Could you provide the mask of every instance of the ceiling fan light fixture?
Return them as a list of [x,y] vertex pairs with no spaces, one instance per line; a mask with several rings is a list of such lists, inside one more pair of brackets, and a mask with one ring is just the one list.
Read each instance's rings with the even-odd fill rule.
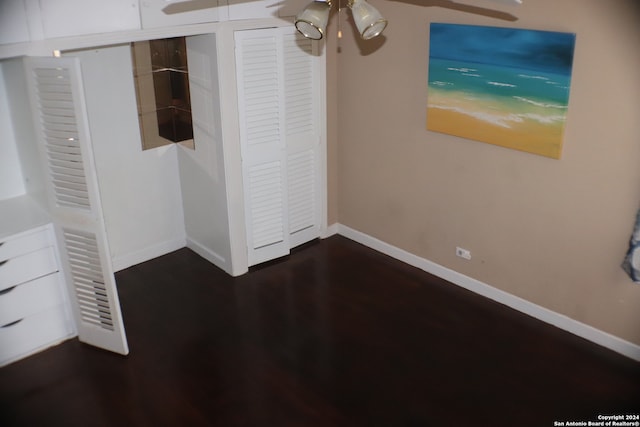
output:
[[353,18],[359,33],[363,39],[368,40],[381,34],[388,24],[388,21],[382,17],[381,13],[374,7],[364,0],[348,0],[348,5],[352,12]]
[[295,17],[295,23],[296,29],[304,36],[310,39],[319,40],[323,38],[325,34],[331,8],[331,2],[322,0],[323,1],[313,1]]

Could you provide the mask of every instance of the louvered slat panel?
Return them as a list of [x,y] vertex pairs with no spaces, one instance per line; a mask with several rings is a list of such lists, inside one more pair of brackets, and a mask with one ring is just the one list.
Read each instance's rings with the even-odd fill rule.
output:
[[73,167],[78,165],[70,164],[74,160],[64,157],[69,157],[58,153],[46,152],[47,156],[50,166],[50,174],[53,175],[54,173],[63,174],[59,171],[53,173],[53,168],[63,169],[67,171],[75,171],[74,176],[78,179],[83,178],[76,173],[83,170],[78,167]]
[[45,82],[38,81],[39,86],[38,89],[38,98],[40,108],[51,110],[59,109],[68,110],[66,109],[73,110],[74,106],[72,99],[65,99],[69,95],[62,90],[69,90],[69,86],[61,85],[57,85],[56,90],[48,92],[49,88],[45,86]]
[[66,187],[78,191],[84,191],[84,192],[88,191],[87,186],[82,183],[75,183],[68,180],[66,179],[69,177],[64,177],[61,179],[57,179],[54,175],[54,181],[56,181],[55,184],[62,187]]
[[46,127],[42,129],[44,137],[48,139],[61,140],[67,141],[68,143],[73,144],[78,137],[77,135],[59,131]]
[[79,143],[77,123],[76,123],[71,84],[68,70],[64,68],[37,68],[33,70],[35,85],[35,96],[39,109],[41,130],[44,137],[45,151],[56,205],[66,207],[77,208],[87,211],[91,208],[84,171],[82,153]]
[[286,65],[285,70],[285,100],[286,122],[286,134],[290,135],[314,131],[314,116],[312,46],[311,40],[294,34],[284,35],[284,60]]
[[71,145],[64,141],[56,140],[53,141],[49,140],[47,146],[48,151],[57,153],[66,154],[81,155],[80,147]]
[[47,146],[47,154],[50,159],[59,161],[60,162],[70,162],[81,163],[82,159],[81,153],[75,153],[61,152],[58,150],[53,149],[49,146]]
[[59,164],[54,161],[49,165],[50,169],[53,174],[58,174],[62,176],[66,176],[68,175],[70,179],[74,178],[78,180],[77,182],[87,182],[84,179],[84,173],[82,169],[74,168],[70,168],[68,164]]
[[43,105],[42,113],[45,118],[49,116],[67,117],[69,121],[75,118],[66,116],[71,110],[69,109],[73,108],[73,104],[70,102],[66,102],[64,103],[58,103],[54,105]]
[[111,331],[114,329],[113,318],[105,285],[104,277],[99,256],[99,251],[96,237],[91,233],[63,228],[63,235],[67,249],[73,283],[76,294],[82,321],[86,322]]
[[299,231],[316,225],[316,203],[317,191],[314,177],[315,161],[313,149],[288,156],[288,186],[289,228],[290,233],[294,233]]
[[273,39],[248,39],[243,43],[243,78],[245,122],[247,141],[248,146],[261,145],[280,142],[279,126],[279,105],[277,57],[275,51],[275,45]]
[[253,167],[249,174],[249,184],[250,202],[253,236],[253,249],[280,242],[284,239],[283,218],[283,197],[282,166],[280,162],[271,162]]
[[81,154],[78,147],[70,144],[68,140],[64,139],[52,138],[47,138],[47,148],[52,151],[63,152],[70,152],[76,154]]
[[76,128],[76,123],[69,123],[65,122],[63,116],[55,116],[57,117],[49,116],[50,117],[41,116],[43,121],[44,126],[46,126],[48,130],[60,132],[67,140],[71,141],[77,139]]

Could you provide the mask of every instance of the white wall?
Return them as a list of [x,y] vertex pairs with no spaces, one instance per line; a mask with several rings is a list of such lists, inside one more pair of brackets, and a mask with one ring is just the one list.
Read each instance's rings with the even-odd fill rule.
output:
[[[7,114],[0,114],[0,118],[4,123],[0,126],[3,136],[0,145],[3,145],[2,153],[8,157],[4,161],[16,160],[11,154],[15,148],[20,162],[3,165],[2,169],[7,168],[4,172],[1,185],[12,187],[14,192],[21,194],[26,193],[42,207],[47,206],[47,199],[45,189],[45,170],[43,170],[34,127],[29,98],[27,94],[27,85],[24,64],[21,58],[14,58],[2,61],[2,70],[6,84],[6,96],[1,96],[2,102],[7,102],[10,107]],[[13,174],[13,180],[7,180],[5,174],[11,174],[13,170],[21,169],[21,183],[16,184],[17,175]],[[11,120],[9,126],[3,121],[10,118]]]
[[71,52],[67,55],[80,57],[95,159],[108,239],[114,267],[116,271],[185,246],[184,220],[176,149],[174,145],[143,151],[141,146],[130,50],[128,44],[110,47]]
[[226,197],[226,186],[222,140],[221,108],[218,81],[218,66],[215,34],[187,37],[187,45],[195,150],[179,147],[178,155],[180,176],[184,204],[185,228],[189,247],[219,267],[232,274],[232,267],[228,207]]
[[19,196],[26,193],[25,187],[23,183],[21,167],[15,142],[16,141],[9,102],[9,98],[5,81],[5,74],[4,69],[7,63],[0,63],[0,200]]

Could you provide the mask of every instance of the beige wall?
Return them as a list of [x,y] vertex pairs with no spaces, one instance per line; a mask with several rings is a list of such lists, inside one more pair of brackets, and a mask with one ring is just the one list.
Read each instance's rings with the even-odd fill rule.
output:
[[[526,0],[522,7],[502,6],[483,0],[467,1],[478,6],[491,7],[517,15],[515,22],[430,5],[447,2],[424,0],[370,0],[390,21],[382,40],[363,42],[355,38],[346,10],[342,15],[343,38],[337,47],[334,16],[328,43],[329,169],[329,218],[434,262],[629,341],[640,344],[640,285],[633,284],[620,267],[640,201],[640,11],[635,0]],[[572,32],[577,34],[572,84],[562,160],[552,159],[425,130],[429,29],[430,21]],[[471,250],[473,258],[468,262],[455,256],[456,245]]]
[[336,45],[336,28],[337,16],[334,16],[330,19],[327,31],[326,56],[327,92],[327,205],[327,221],[330,225],[338,222],[338,162],[337,158],[338,146],[338,85],[337,81],[338,65],[338,49]]

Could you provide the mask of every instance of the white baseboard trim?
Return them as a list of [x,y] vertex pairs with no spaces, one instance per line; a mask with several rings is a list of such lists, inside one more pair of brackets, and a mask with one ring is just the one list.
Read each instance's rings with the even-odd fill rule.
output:
[[331,225],[330,225],[325,228],[321,234],[321,239],[324,239],[332,236],[339,233],[339,224],[335,223]]
[[450,282],[454,284],[495,301],[592,342],[640,362],[640,346],[551,310],[501,290],[428,260],[415,255],[344,225],[338,224],[337,230],[339,234],[364,245]]
[[187,237],[187,242],[186,246],[193,251],[203,258],[207,260],[214,265],[219,268],[231,275],[232,268],[225,258],[213,251],[191,238]]
[[166,254],[182,248],[186,246],[186,242],[184,238],[173,239],[150,247],[147,247],[142,250],[118,256],[113,257],[112,262],[112,266],[115,272],[125,269],[132,266]]

